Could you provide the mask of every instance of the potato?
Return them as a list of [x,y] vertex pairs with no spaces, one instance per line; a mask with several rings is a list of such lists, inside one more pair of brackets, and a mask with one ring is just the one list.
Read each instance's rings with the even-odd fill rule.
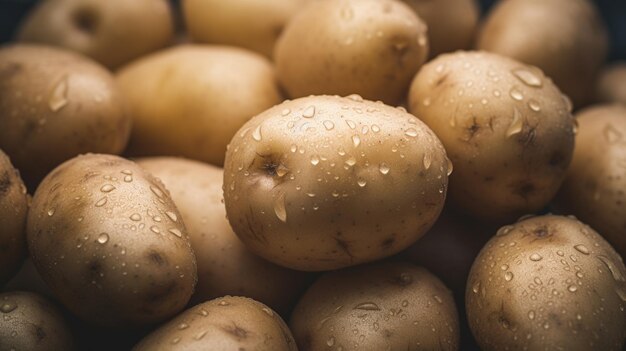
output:
[[228,218],[235,232],[251,251],[277,264],[300,270],[314,271],[335,269],[375,260],[395,254],[412,244],[432,226],[441,211],[446,194],[447,176],[452,169],[443,147],[432,131],[418,119],[402,110],[365,100],[356,95],[345,98],[334,96],[313,96],[285,102],[258,115],[244,125],[231,142],[226,155],[224,174],[224,197]]
[[189,309],[148,336],[135,347],[133,351],[180,350],[202,350],[211,351],[234,350],[274,351],[298,351],[291,333],[281,318],[269,308],[263,304],[248,298],[227,296],[206,302]]
[[615,105],[600,105],[582,111],[576,116],[579,123],[579,133],[576,140],[577,144],[572,163],[557,199],[558,203],[565,213],[574,215],[597,230],[605,239],[609,241],[622,256],[626,256],[626,116],[626,107]]
[[0,49],[0,124],[0,148],[10,156],[14,164],[20,171],[26,183],[35,185],[51,170],[64,161],[84,152],[119,153],[125,148],[130,131],[130,117],[126,113],[123,99],[108,71],[89,59],[67,51],[40,46],[24,45],[13,45]]
[[461,49],[468,49],[472,44],[477,27],[479,14],[479,7],[475,0],[401,0],[411,7],[428,26],[428,34],[430,46],[429,55],[432,58],[446,52],[450,52]]
[[626,314],[625,310],[626,290],[625,267],[620,257],[603,238],[590,228],[573,218],[547,215],[527,219],[502,227],[483,249],[475,261],[469,276],[466,297],[466,307],[470,326],[482,350],[621,350],[626,336]]
[[0,286],[4,285],[18,270],[26,256],[26,246],[25,227],[28,208],[29,196],[17,170],[13,166],[7,156],[0,149]]
[[600,74],[596,86],[596,99],[601,102],[626,104],[626,62],[618,62],[604,68]]
[[45,178],[35,193],[27,221],[27,240],[33,262],[44,280],[59,299],[68,309],[83,320],[106,326],[135,326],[162,321],[183,309],[191,295],[197,278],[195,260],[181,216],[164,186],[134,163],[116,156],[91,154],[77,157],[62,164]]
[[48,300],[36,294],[16,291],[0,293],[0,314],[4,318],[0,318],[0,350],[10,350],[49,351],[65,350],[69,351],[74,349],[71,333],[58,309]]
[[273,68],[267,60],[256,54],[241,49],[215,46],[183,45],[143,58],[121,70],[117,77],[120,88],[128,99],[134,123],[129,148],[130,154],[138,156],[153,156],[174,155],[222,165],[226,146],[237,130],[251,117],[276,104],[282,100],[276,84]]
[[436,277],[424,269],[407,263],[377,263],[328,273],[319,278],[300,300],[293,313],[290,325],[300,351],[315,350],[361,350],[365,351],[396,350],[416,351],[421,350],[458,350],[459,331],[457,313],[452,295]]
[[347,95],[355,93],[372,100],[381,100],[389,104],[397,104],[403,99],[412,77],[426,60],[428,53],[428,41],[426,33],[426,26],[406,4],[393,0],[321,0],[311,2],[290,21],[276,44],[275,57],[278,77],[289,95],[293,98],[316,94],[332,94]]
[[280,267],[270,263],[249,252],[232,230],[228,222],[223,202],[223,170],[214,166],[180,158],[166,157],[137,159],[139,165],[163,181],[170,193],[180,212],[188,230],[192,247],[197,256],[198,281],[192,301],[202,302],[226,295],[235,295],[249,297],[268,305],[282,314],[289,312],[309,281],[308,275]]
[[289,19],[303,6],[310,0],[231,0],[227,1],[219,0],[182,0],[185,23],[193,41],[201,42],[240,46],[257,52],[271,59],[275,43]]
[[450,196],[452,203],[466,213],[482,220],[505,223],[522,215],[542,209],[552,198],[559,188],[571,159],[574,143],[574,119],[571,114],[571,107],[555,85],[538,69],[498,55],[481,52],[458,52],[442,55],[427,64],[415,77],[409,93],[410,110],[432,129],[442,141],[455,167],[455,174],[450,177]]
[[499,2],[486,19],[477,40],[477,48],[507,56],[528,64],[536,66],[543,70],[547,76],[551,77],[561,90],[573,100],[575,106],[582,106],[588,103],[593,94],[590,88],[593,84],[594,78],[608,54],[608,37],[607,30],[591,0],[510,0]]
[[46,0],[39,3],[23,21],[17,33],[17,41],[32,42],[62,47],[82,53],[110,68],[115,68],[134,59],[163,47],[171,42],[174,32],[173,17],[167,0],[106,0]]

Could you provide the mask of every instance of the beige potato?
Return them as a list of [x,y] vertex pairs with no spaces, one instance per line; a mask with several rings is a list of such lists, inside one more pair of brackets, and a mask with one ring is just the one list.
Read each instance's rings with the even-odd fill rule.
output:
[[27,241],[32,260],[44,280],[59,299],[70,311],[85,321],[100,325],[121,327],[155,323],[170,317],[184,308],[192,293],[197,278],[195,260],[181,216],[162,183],[132,162],[116,156],[89,154],[70,159],[50,173],[39,186],[34,196],[27,222]]
[[4,285],[17,272],[26,256],[26,241],[25,228],[29,197],[27,193],[18,171],[14,168],[7,156],[0,149],[0,286]]
[[0,331],[0,350],[56,351],[61,350],[70,351],[74,349],[72,335],[59,310],[48,300],[34,293],[15,291],[0,293]]
[[173,16],[167,0],[48,0],[40,2],[23,21],[17,33],[17,41],[32,42],[61,47],[84,54],[112,69],[139,57],[166,46],[172,41],[174,33]]
[[507,56],[528,64],[536,66],[543,70],[547,76],[551,77],[561,90],[570,97],[577,107],[587,104],[593,96],[593,83],[598,72],[608,53],[608,36],[606,28],[592,1],[586,0],[508,0],[499,2],[487,17],[477,40],[477,48]]
[[577,120],[579,124],[579,133],[576,138],[576,146],[572,162],[558,196],[557,201],[563,212],[576,216],[599,232],[622,256],[626,256],[626,107],[618,105],[599,105],[582,111],[577,114]]
[[334,96],[312,96],[282,103],[253,118],[234,137],[227,152],[224,173],[224,198],[229,220],[235,232],[251,251],[277,264],[300,270],[314,271],[335,269],[375,260],[395,254],[419,239],[433,224],[441,211],[446,194],[447,175],[453,170],[444,150],[434,133],[418,119],[402,110],[352,96],[345,98]]
[[280,316],[263,304],[249,298],[227,296],[206,302],[189,309],[142,340],[133,350],[138,351],[148,351],[165,350],[172,351],[183,350],[190,351],[195,350],[212,351],[235,350],[274,351],[298,351],[290,331]]
[[626,104],[626,62],[618,62],[604,68],[599,75],[598,81],[596,85],[596,99],[601,102]]
[[257,52],[269,58],[272,57],[275,43],[287,22],[310,0],[231,0],[227,1],[219,0],[183,0],[182,3],[185,22],[191,38],[195,41],[200,42],[240,46]]
[[482,350],[608,350],[621,350],[626,336],[626,270],[620,257],[604,239],[589,227],[573,218],[547,215],[528,219],[501,228],[482,250],[476,259],[469,276],[466,297],[466,308],[470,326]]
[[337,94],[341,95],[358,94],[369,100],[381,100],[389,104],[397,104],[403,99],[411,79],[425,61],[428,54],[428,41],[425,24],[407,5],[395,0],[320,0],[311,2],[290,21],[276,45],[275,58],[278,77],[290,97],[294,98],[317,94]]
[[109,72],[94,62],[82,56],[64,50],[40,46],[26,45],[12,45],[0,49],[0,120],[0,148],[9,156],[28,185],[36,185],[48,172],[61,163],[81,153],[95,152],[116,154],[122,152],[125,147],[130,133],[131,121],[125,110],[123,98]]
[[505,223],[522,215],[540,210],[551,200],[559,188],[571,159],[574,145],[574,120],[569,102],[552,82],[539,69],[502,56],[481,52],[458,52],[442,55],[425,65],[413,81],[409,95],[410,110],[432,129],[442,141],[455,167],[455,174],[450,177],[450,197],[452,202],[465,213],[480,219],[497,223]]
[[198,281],[192,301],[202,302],[226,295],[247,296],[268,305],[283,315],[289,312],[310,281],[307,274],[283,268],[268,262],[251,253],[234,233],[227,219],[223,201],[223,169],[214,166],[180,158],[166,157],[137,159],[139,165],[164,182],[183,218],[189,233],[192,247],[197,256]]
[[227,47],[195,45],[182,45],[143,58],[121,70],[116,78],[128,101],[134,123],[129,148],[131,154],[137,156],[181,156],[218,165],[223,165],[226,146],[237,130],[254,115],[282,101],[276,82],[272,65],[261,56],[245,50]]
[[477,29],[479,14],[479,7],[475,0],[401,0],[411,7],[428,26],[428,34],[430,46],[429,57],[433,58],[443,53],[463,49],[469,49],[473,42],[474,36]]
[[300,351],[315,350],[360,350],[364,351],[399,350],[415,351],[422,350],[459,350],[459,332],[458,317],[452,294],[439,279],[424,269],[407,263],[377,263],[328,273],[319,278],[301,299],[293,313],[290,325]]

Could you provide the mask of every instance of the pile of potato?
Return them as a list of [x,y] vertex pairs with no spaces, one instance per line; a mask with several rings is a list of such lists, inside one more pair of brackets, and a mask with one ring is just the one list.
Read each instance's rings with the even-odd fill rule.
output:
[[481,19],[475,0],[182,0],[180,10],[164,0],[46,0],[33,9],[17,31],[16,40],[0,50],[0,350],[219,350],[232,351],[335,350],[623,350],[626,338],[626,269],[620,255],[626,254],[626,63],[604,66],[608,49],[607,31],[591,0],[503,0]]

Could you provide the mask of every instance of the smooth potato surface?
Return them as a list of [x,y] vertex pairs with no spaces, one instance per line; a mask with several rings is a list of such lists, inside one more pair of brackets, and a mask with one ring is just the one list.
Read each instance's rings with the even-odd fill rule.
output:
[[620,103],[626,106],[626,62],[618,62],[604,68],[599,75],[596,87],[596,99],[601,102],[608,103]]

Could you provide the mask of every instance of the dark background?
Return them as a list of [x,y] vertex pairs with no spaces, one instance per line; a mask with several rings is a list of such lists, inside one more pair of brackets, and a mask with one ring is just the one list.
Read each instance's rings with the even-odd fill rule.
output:
[[[600,10],[610,31],[612,44],[611,49],[610,59],[613,60],[619,59],[626,60],[626,0],[594,0]],[[38,0],[0,0],[0,43],[8,42],[12,37],[15,28],[25,14]],[[497,1],[495,0],[480,0],[484,12]],[[172,2],[176,3],[180,0],[171,0]]]

